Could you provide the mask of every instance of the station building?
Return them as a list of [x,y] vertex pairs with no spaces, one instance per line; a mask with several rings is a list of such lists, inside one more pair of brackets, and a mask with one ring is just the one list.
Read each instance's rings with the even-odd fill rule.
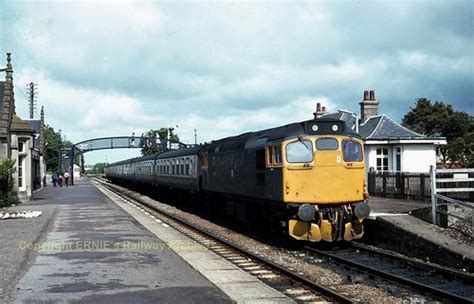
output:
[[15,107],[15,103],[13,77],[13,70],[11,62],[11,54],[7,52],[7,67],[0,70],[6,73],[5,80],[0,82],[0,162],[9,159],[14,160],[16,169],[13,175],[14,183],[14,187],[20,202],[29,201],[34,190],[40,188],[45,175],[44,144],[44,110],[42,109],[40,119],[27,121],[22,119],[16,114]]
[[340,119],[345,121],[347,126],[355,130],[360,134],[364,141],[364,147],[366,158],[366,170],[378,172],[407,172],[420,173],[429,172],[431,165],[436,166],[437,156],[437,146],[447,144],[445,137],[429,137],[415,132],[401,125],[385,114],[379,114],[379,102],[376,100],[374,91],[364,91],[363,100],[359,103],[360,107],[360,115],[344,110],[340,110],[336,113],[326,114],[324,109],[319,104],[314,114],[315,118],[323,117]]

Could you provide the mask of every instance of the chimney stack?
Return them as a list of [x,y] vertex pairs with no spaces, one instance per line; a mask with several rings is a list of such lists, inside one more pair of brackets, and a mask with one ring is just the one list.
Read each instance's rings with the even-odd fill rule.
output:
[[371,116],[377,116],[378,114],[378,106],[379,104],[376,99],[374,90],[365,90],[364,93],[363,97],[363,101],[359,103],[360,105],[360,111],[361,123],[365,123]]
[[314,119],[318,119],[325,114],[326,114],[326,108],[325,106],[321,106],[321,103],[318,102],[316,105],[316,112],[313,113],[314,117]]

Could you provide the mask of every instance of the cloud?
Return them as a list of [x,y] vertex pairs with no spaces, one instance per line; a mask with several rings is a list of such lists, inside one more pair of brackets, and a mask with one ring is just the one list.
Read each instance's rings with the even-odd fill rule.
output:
[[[184,141],[194,142],[194,129],[198,129],[199,137],[206,141],[247,131],[270,127],[312,117],[315,101],[321,101],[334,110],[341,108],[358,111],[363,89],[375,89],[382,111],[399,121],[419,96],[452,103],[455,109],[473,113],[473,63],[472,4],[468,1],[378,2],[374,1],[354,2],[218,2],[210,1],[188,2],[124,1],[74,2],[5,2],[0,13],[0,51],[12,50],[17,88],[31,81],[39,82],[40,103],[46,106],[48,122],[72,138],[139,133],[148,129],[181,124],[178,133]],[[19,111],[27,108],[24,96],[16,93]]]

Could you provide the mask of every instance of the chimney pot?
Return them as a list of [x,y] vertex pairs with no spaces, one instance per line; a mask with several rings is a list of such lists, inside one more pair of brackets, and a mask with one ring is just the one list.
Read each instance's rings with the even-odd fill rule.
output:
[[365,90],[364,93],[363,100],[366,101],[364,100],[369,100],[369,91]]
[[370,99],[371,101],[375,101],[375,94],[373,90],[371,90],[370,93]]

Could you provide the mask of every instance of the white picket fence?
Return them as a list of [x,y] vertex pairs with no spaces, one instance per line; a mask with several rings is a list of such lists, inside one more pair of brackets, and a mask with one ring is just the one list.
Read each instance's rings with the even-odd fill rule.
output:
[[[437,213],[443,213],[448,216],[448,221],[455,221],[459,220],[463,221],[470,220],[469,225],[472,227],[474,219],[474,203],[469,198],[473,197],[471,193],[474,192],[474,187],[472,187],[472,183],[474,183],[474,177],[468,177],[474,175],[474,169],[469,168],[463,169],[436,169],[432,165],[430,169],[431,191],[432,213],[432,223],[437,225]],[[467,194],[467,200],[462,200],[449,197],[448,196],[453,193],[462,194]],[[442,211],[437,208],[439,204],[447,205],[447,212]],[[436,178],[441,175],[449,175],[453,177],[446,177]],[[460,187],[459,183],[463,183],[464,185]],[[444,187],[438,187],[441,183]]]

